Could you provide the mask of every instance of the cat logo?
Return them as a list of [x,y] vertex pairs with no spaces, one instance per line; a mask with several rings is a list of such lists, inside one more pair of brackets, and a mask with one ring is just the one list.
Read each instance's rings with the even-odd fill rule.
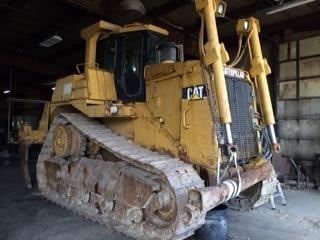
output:
[[183,99],[192,100],[200,100],[207,96],[207,90],[205,85],[199,85],[195,86],[191,86],[183,88],[182,97]]

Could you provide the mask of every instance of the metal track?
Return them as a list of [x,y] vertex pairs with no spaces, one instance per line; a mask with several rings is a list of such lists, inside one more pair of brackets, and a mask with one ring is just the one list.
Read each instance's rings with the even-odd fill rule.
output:
[[[190,226],[187,222],[188,217],[184,206],[188,204],[188,190],[191,189],[204,187],[203,181],[198,174],[193,168],[191,164],[187,164],[181,161],[177,158],[173,158],[167,155],[162,155],[158,153],[142,147],[134,142],[114,133],[98,122],[79,113],[62,113],[54,119],[40,153],[37,166],[37,175],[39,187],[44,197],[62,206],[63,206],[102,224],[108,226],[112,225],[117,231],[137,239],[183,239],[193,234],[195,230],[201,226],[204,222],[205,215],[200,215]],[[170,185],[170,189],[174,192],[175,196],[178,213],[175,226],[171,226],[169,230],[165,228],[146,227],[146,223],[132,224],[127,224],[111,214],[108,218],[100,214],[95,213],[89,206],[77,204],[62,196],[53,189],[48,188],[45,182],[46,175],[45,162],[51,161],[56,162],[65,160],[52,158],[51,142],[53,130],[58,124],[71,124],[80,131],[82,135],[94,142],[118,159],[134,167],[167,180]],[[94,159],[93,161],[103,161]]]

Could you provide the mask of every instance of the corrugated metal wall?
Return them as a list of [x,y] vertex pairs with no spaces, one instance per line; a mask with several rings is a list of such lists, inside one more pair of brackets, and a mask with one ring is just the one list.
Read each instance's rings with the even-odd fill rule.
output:
[[279,50],[279,75],[278,90],[277,113],[279,136],[283,155],[291,156],[298,160],[312,160],[316,152],[320,153],[320,36],[314,37],[281,44]]

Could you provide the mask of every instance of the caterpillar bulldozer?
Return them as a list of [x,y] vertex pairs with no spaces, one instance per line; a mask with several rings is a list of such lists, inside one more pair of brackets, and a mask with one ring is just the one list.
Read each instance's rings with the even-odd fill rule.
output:
[[[240,38],[246,38],[245,47],[249,48],[250,66],[248,70],[238,69],[227,65],[229,58],[224,45],[219,42],[216,23],[216,15],[222,14],[220,6],[223,2],[216,0],[195,0],[196,8],[201,17],[199,48],[200,60],[183,61],[183,47],[166,40],[169,32],[153,25],[135,24],[120,26],[102,20],[82,30],[81,35],[86,41],[85,64],[77,66],[79,73],[57,80],[51,103],[42,116],[42,129],[47,129],[37,163],[37,179],[39,189],[44,197],[54,202],[136,239],[186,239],[204,224],[207,212],[219,205],[227,202],[234,208],[249,209],[266,199],[275,189],[273,168],[267,156],[270,147],[274,152],[279,149],[274,130],[275,123],[266,76],[270,71],[267,61],[263,58],[259,38],[259,22],[256,18],[240,19],[235,27]],[[268,140],[267,148],[261,139],[266,135]],[[243,54],[240,53],[233,63],[237,63]],[[203,43],[205,29],[207,42]]]

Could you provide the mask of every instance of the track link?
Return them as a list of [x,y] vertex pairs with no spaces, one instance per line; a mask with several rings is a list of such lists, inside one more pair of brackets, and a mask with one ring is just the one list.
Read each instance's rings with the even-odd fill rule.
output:
[[[122,136],[117,135],[98,122],[79,113],[63,113],[54,118],[40,153],[37,165],[37,177],[40,190],[44,197],[56,203],[104,225],[111,226],[119,232],[131,237],[138,239],[183,239],[193,234],[195,230],[205,222],[203,214],[189,226],[186,222],[187,214],[184,208],[188,201],[188,190],[191,189],[204,187],[203,181],[190,164],[187,164],[176,158],[171,157],[167,155],[163,155],[145,148]],[[45,165],[52,162],[56,164],[65,165],[68,160],[55,157],[52,152],[52,139],[53,131],[59,124],[71,124],[86,138],[98,145],[103,149],[117,158],[125,167],[131,166],[153,176],[166,180],[167,187],[174,193],[177,210],[177,216],[175,221],[171,226],[163,227],[159,227],[149,224],[144,221],[130,224],[122,219],[111,209],[108,213],[102,214],[88,205],[78,201],[70,200],[68,196],[62,195],[55,189],[51,188],[47,178],[48,173]],[[80,157],[81,164],[99,167],[104,166],[106,161],[95,159],[88,159],[82,156]],[[102,199],[104,196],[91,192],[91,195]]]

